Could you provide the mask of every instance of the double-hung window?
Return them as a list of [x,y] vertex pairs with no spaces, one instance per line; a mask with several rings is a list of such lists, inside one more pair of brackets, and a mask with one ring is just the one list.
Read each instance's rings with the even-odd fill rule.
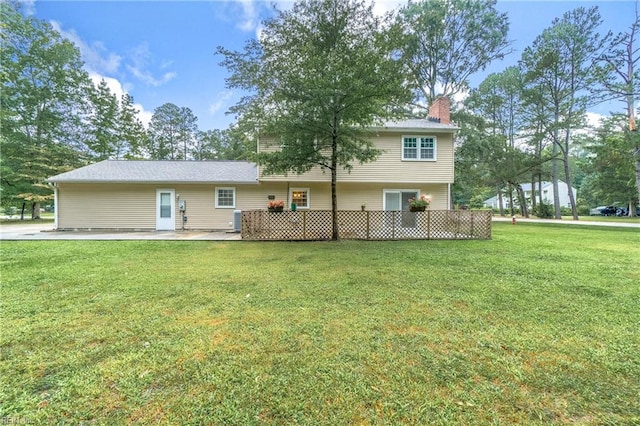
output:
[[291,203],[295,203],[298,208],[310,208],[309,195],[309,188],[290,188],[290,197]]
[[235,208],[235,202],[236,196],[234,187],[215,187],[215,208]]
[[402,160],[432,161],[436,159],[436,138],[432,136],[403,136],[402,156]]

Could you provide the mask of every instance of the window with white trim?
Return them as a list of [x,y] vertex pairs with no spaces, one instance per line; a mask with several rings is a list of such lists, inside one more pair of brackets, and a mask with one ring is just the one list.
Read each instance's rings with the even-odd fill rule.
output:
[[236,194],[235,187],[215,187],[215,208],[235,208]]
[[295,203],[298,208],[309,208],[310,204],[309,195],[309,188],[290,188],[290,197],[291,203]]
[[436,138],[432,136],[403,136],[402,143],[403,143],[402,150],[402,160],[431,161],[436,160]]

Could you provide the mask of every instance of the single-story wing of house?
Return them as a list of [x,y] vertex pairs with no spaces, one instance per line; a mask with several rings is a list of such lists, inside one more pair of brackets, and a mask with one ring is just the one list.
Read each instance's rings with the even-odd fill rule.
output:
[[169,230],[179,229],[184,226],[193,229],[230,229],[233,209],[256,208],[257,204],[266,205],[262,200],[264,188],[259,188],[256,164],[243,161],[166,161],[106,160],[55,176],[48,180],[54,184],[55,212],[55,227],[60,230],[77,229]]

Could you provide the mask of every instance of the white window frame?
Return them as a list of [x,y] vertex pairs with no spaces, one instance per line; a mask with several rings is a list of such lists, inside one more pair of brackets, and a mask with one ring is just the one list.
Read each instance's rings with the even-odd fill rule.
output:
[[[215,208],[228,209],[235,209],[236,203],[236,188],[234,187],[215,187]],[[219,202],[219,191],[222,190],[231,190],[233,195],[233,202],[231,206],[225,205],[220,205]]]
[[309,209],[310,207],[310,189],[308,188],[304,188],[299,187],[295,188],[290,188],[289,191],[289,202],[290,206],[294,201],[293,200],[293,192],[298,191],[305,191],[307,195],[307,205],[305,206],[298,205],[296,202],[296,208],[301,209]]
[[[383,189],[383,210],[386,211],[394,211],[392,210],[388,210],[387,201],[386,203],[387,193],[394,193],[399,194],[401,198],[402,197],[402,193],[411,193],[411,192],[415,193],[415,197],[419,197],[421,192],[420,193],[420,189]],[[400,211],[402,210],[402,206],[401,205],[401,209],[396,211]]]
[[[403,135],[401,141],[401,156],[403,161],[437,161],[437,137],[428,135]],[[422,139],[433,139],[433,158],[422,158],[421,153],[421,145]],[[416,158],[409,158],[405,157],[405,139],[409,138],[416,138]]]

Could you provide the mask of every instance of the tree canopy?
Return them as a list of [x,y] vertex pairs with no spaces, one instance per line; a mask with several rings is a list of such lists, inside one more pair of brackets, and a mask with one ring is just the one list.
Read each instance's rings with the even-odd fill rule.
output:
[[277,136],[278,152],[261,153],[257,158],[266,173],[306,172],[316,165],[330,171],[334,228],[333,238],[337,240],[337,213],[336,182],[338,169],[350,169],[355,161],[363,163],[374,160],[380,153],[372,144],[366,129],[373,124],[402,116],[404,107],[410,98],[403,76],[401,64],[396,57],[396,46],[393,42],[390,19],[375,16],[371,5],[361,0],[304,0],[294,4],[290,11],[279,11],[276,17],[266,22],[259,40],[252,40],[247,43],[243,52],[232,52],[220,46],[217,51],[225,57],[222,64],[232,72],[227,82],[229,87],[245,89],[251,93],[232,109],[242,121],[249,121],[263,134]]
[[410,0],[400,11],[398,20],[402,28],[403,36],[402,58],[409,70],[409,78],[419,105],[428,107],[438,95],[453,96],[468,89],[470,76],[485,69],[493,60],[501,59],[510,52],[510,43],[507,38],[509,24],[507,15],[496,10],[496,0],[479,1],[471,0],[426,0],[415,2]]
[[31,18],[25,18],[13,4],[2,1],[0,5],[1,19],[3,27],[0,54],[1,113],[0,139],[2,154],[2,196],[3,204],[19,201],[31,202],[33,218],[39,217],[39,203],[53,198],[52,191],[45,183],[46,178],[76,166],[81,160],[82,121],[87,102],[85,95],[87,87],[91,84],[87,74],[83,69],[79,50],[71,43],[63,38],[47,23]]

